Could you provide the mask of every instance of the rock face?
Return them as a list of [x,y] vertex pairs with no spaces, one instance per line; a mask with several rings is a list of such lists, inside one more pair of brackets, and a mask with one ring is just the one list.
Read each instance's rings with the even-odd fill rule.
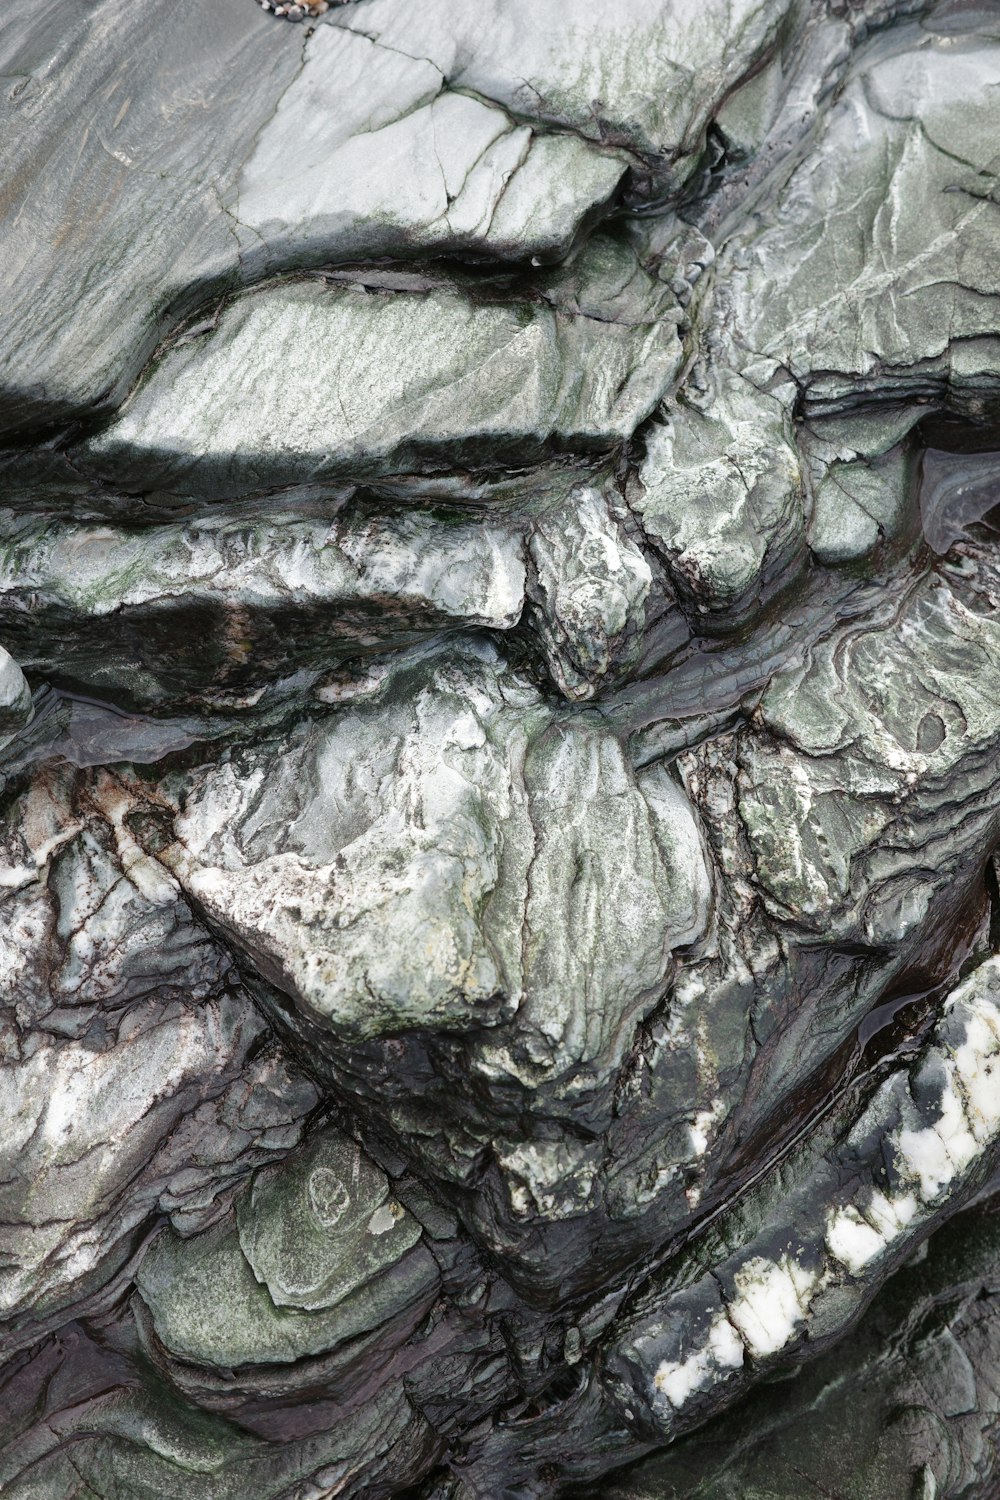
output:
[[803,1500],[988,1500],[998,1489],[1000,1245],[1000,624],[1000,20],[963,0],[346,0],[293,26],[249,0],[128,5],[102,0],[9,0],[0,23],[0,242],[6,274],[0,333],[0,1491],[14,1500],[375,1500]]

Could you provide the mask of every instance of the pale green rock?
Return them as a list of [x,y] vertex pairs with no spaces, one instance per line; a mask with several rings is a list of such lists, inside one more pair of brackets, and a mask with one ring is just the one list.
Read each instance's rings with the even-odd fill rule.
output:
[[[431,1500],[628,1494],[611,1472],[641,1459],[633,1493],[662,1500],[795,1500],[817,1484],[845,1500],[978,1500],[995,1488],[997,1256],[922,1283],[926,1237],[998,1180],[1000,1039],[994,852],[1000,842],[997,96],[1000,25],[994,8],[960,0],[558,0],[363,0],[292,25],[248,0],[146,7],[99,0],[10,0],[0,21],[0,230],[6,293],[0,320],[0,885],[0,1491],[29,1500],[325,1500],[412,1494]],[[905,1287],[894,1322],[864,1310],[889,1277]],[[827,1386],[806,1367],[860,1338]]]
[[539,632],[553,678],[568,699],[586,700],[608,681],[620,680],[636,662],[642,648],[647,606],[653,583],[652,571],[638,543],[624,531],[622,507],[614,507],[607,490],[580,487],[572,490],[565,503],[541,514],[532,528],[527,547],[532,573],[527,590],[536,607]]
[[371,37],[378,44],[411,58],[430,59],[453,85],[497,102],[517,116],[529,115],[575,131],[593,140],[621,142],[650,163],[664,187],[679,186],[697,161],[712,109],[744,74],[773,49],[792,6],[785,0],[739,0],[734,4],[683,0],[666,8],[649,0],[625,0],[613,11],[592,6],[587,0],[515,0],[514,4],[472,0],[417,0],[402,11],[389,0],[374,0],[362,10],[345,9],[335,22]]
[[[1000,726],[1000,629],[994,619],[966,603],[943,578],[931,576],[912,585],[885,626],[833,633],[812,649],[808,661],[776,674],[762,701],[762,720],[775,739],[746,745],[740,807],[753,845],[760,888],[775,914],[811,929],[899,942],[919,922],[934,890],[946,889],[964,860],[958,848],[944,848],[940,786],[951,784],[951,820],[962,806],[984,822],[996,816],[997,794],[991,748]],[[901,857],[904,847],[922,851],[911,875]],[[938,849],[931,867],[924,863],[928,840]],[[879,903],[872,904],[872,888],[884,885]]]
[[820,562],[832,566],[859,560],[869,555],[883,540],[892,541],[905,533],[912,514],[913,465],[906,451],[895,449],[882,459],[870,462],[860,458],[849,461],[834,459],[815,488],[807,533],[810,550]]
[[[265,21],[238,0],[218,0],[210,25],[198,0],[184,0],[169,10],[43,1],[37,5],[7,7],[0,46],[0,72],[7,81],[2,94],[4,199],[0,211],[0,236],[8,280],[0,342],[0,428],[6,433],[66,422],[80,413],[118,404],[165,333],[198,307],[207,289],[235,280],[239,248],[226,207],[233,195],[226,182],[302,64],[299,47],[275,47]],[[252,90],[236,82],[243,73],[255,79]],[[82,100],[89,114],[80,128]]]
[[280,484],[382,475],[413,467],[504,455],[510,461],[538,460],[550,445],[603,449],[627,437],[663,396],[678,366],[679,346],[672,323],[621,324],[561,315],[543,306],[474,302],[451,290],[403,292],[303,282],[267,288],[233,302],[215,328],[166,352],[117,420],[78,454],[81,465],[127,486],[201,489],[222,496]]
[[[317,1096],[312,1084],[278,1056],[246,995],[227,984],[231,962],[193,920],[175,885],[142,852],[123,821],[130,805],[112,778],[102,775],[85,790],[79,774],[66,769],[29,779],[21,794],[7,805],[0,853],[0,1000],[6,1040],[0,1066],[0,1114],[5,1122],[0,1153],[0,1211],[5,1227],[0,1286],[4,1352],[36,1342],[42,1331],[112,1279],[129,1258],[137,1235],[160,1213],[191,1231],[222,1213],[230,1191],[255,1166],[294,1145]],[[13,1046],[15,1028],[34,1031],[34,1044]]]
[[[522,259],[559,257],[604,213],[631,161],[627,119],[638,103],[654,123],[668,86],[678,121],[655,133],[657,148],[688,156],[717,96],[769,44],[785,7],[772,0],[743,5],[739,17],[716,17],[716,63],[692,109],[684,72],[658,42],[664,26],[656,6],[636,5],[637,45],[617,79],[616,129],[608,141],[571,128],[590,115],[592,96],[571,51],[552,46],[541,76],[513,102],[500,78],[496,97],[421,47],[412,55],[337,29],[331,14],[309,36],[251,8],[253,0],[217,0],[209,24],[199,0],[183,0],[169,12],[43,1],[9,9],[0,46],[0,73],[11,81],[2,98],[5,198],[0,206],[0,236],[9,283],[0,366],[0,426],[5,433],[44,428],[118,406],[163,338],[226,292],[299,267],[380,255],[406,258],[420,252]],[[550,118],[543,102],[557,91],[576,100],[566,121]],[[484,34],[473,11],[455,20]],[[91,110],[86,128],[77,132],[82,98]],[[607,52],[607,27],[594,38],[598,56]],[[684,47],[684,28],[668,27],[677,50]],[[562,37],[580,18],[565,16]]]
[[420,1225],[391,1197],[388,1181],[356,1143],[333,1128],[312,1135],[303,1151],[274,1168],[259,1171],[237,1209],[240,1246],[258,1280],[266,1286],[275,1305],[314,1312],[335,1306],[394,1263],[420,1238]]
[[728,96],[715,115],[715,121],[732,149],[744,156],[749,156],[762,146],[782,104],[784,80],[781,57],[776,57]]
[[485,647],[476,653],[431,654],[395,668],[371,692],[327,721],[301,725],[294,745],[229,758],[165,780],[158,795],[177,804],[173,842],[161,842],[156,857],[265,985],[264,999],[335,1078],[353,1077],[362,1058],[364,1091],[379,1099],[403,1137],[417,1142],[425,1167],[445,1181],[469,1181],[485,1148],[498,1162],[494,1201],[470,1204],[469,1213],[491,1246],[506,1249],[510,1235],[496,1220],[519,1222],[535,1212],[556,1223],[594,1207],[601,1151],[572,1127],[577,1109],[596,1123],[612,1116],[616,1078],[640,1020],[658,1006],[673,973],[673,949],[697,942],[712,919],[713,883],[700,822],[681,787],[660,767],[636,776],[598,714],[565,724],[536,690]]
[[787,416],[779,403],[728,372],[714,371],[707,391],[688,390],[681,405],[647,430],[646,456],[640,470],[641,487],[632,503],[650,543],[663,554],[678,592],[689,602],[701,630],[739,621],[765,604],[775,588],[785,584],[801,558],[805,518],[804,483]]
[[984,411],[997,378],[996,312],[997,308],[995,170],[992,130],[1000,61],[997,38],[903,27],[858,62],[842,96],[830,111],[813,151],[783,186],[765,219],[731,246],[726,272],[739,339],[755,356],[749,367],[763,373],[782,366],[804,384],[810,409],[843,411],[854,394],[866,393],[878,401],[943,397],[970,417]]
[[174,1357],[222,1368],[250,1365],[287,1364],[328,1351],[375,1328],[416,1299],[426,1300],[435,1290],[434,1264],[418,1258],[412,1269],[389,1270],[349,1302],[316,1311],[275,1305],[265,1285],[257,1281],[232,1226],[222,1225],[188,1241],[166,1230],[153,1242],[136,1275],[137,1288],[150,1313],[157,1338]]
[[[314,678],[362,652],[402,647],[433,633],[463,625],[509,631],[520,619],[526,594],[523,543],[515,525],[462,523],[417,510],[388,517],[345,512],[332,516],[288,513],[265,519],[219,513],[183,524],[125,528],[101,523],[54,525],[10,511],[0,512],[0,633],[22,652],[25,667],[85,691],[150,706],[177,705],[179,690],[196,706],[254,707],[280,675],[310,669]],[[13,723],[30,717],[30,695],[22,679],[21,697],[12,705]]]
[[[326,723],[303,726],[277,777],[270,759],[233,758],[180,781],[176,840],[158,855],[206,914],[246,952],[262,973],[340,1039],[369,1038],[420,1025],[447,1031],[517,1022],[496,1066],[526,1078],[580,1078],[577,1086],[591,1089],[624,1044],[628,1019],[653,1003],[669,972],[671,946],[706,921],[710,887],[692,815],[681,797],[646,803],[615,738],[596,720],[562,726],[528,682],[505,674],[502,660],[486,649],[459,659],[433,656],[392,672],[371,701],[350,707]],[[660,839],[671,840],[674,821],[684,856],[666,867]],[[271,849],[263,832],[282,824],[281,851]]]

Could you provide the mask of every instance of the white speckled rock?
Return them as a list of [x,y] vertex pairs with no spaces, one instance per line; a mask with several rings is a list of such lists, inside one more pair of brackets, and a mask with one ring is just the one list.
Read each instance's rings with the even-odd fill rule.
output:
[[599,687],[621,679],[637,661],[643,641],[647,601],[653,580],[651,568],[639,546],[624,530],[621,504],[614,506],[607,491],[589,488],[572,490],[565,504],[543,514],[534,525],[527,547],[532,569],[529,593],[535,605],[539,632],[553,678],[567,698],[581,700],[592,697]]

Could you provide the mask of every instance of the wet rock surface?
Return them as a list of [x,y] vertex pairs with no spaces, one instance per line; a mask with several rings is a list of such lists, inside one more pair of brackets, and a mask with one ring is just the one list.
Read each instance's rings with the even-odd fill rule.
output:
[[996,195],[1000,26],[994,6],[934,0],[626,0],[359,0],[331,6],[11,0],[0,20],[0,244],[7,276],[0,340],[0,1490],[15,1500],[300,1500],[403,1494],[414,1500],[802,1500],[987,1500],[996,1491],[1000,1160],[1000,231]]

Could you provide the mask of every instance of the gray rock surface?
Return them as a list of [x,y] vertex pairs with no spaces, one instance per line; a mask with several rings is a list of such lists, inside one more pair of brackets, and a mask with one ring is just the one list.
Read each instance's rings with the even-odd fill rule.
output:
[[[281,517],[229,515],[141,528],[70,522],[56,529],[46,520],[8,510],[1,521],[5,543],[0,571],[0,609],[5,633],[25,667],[81,692],[152,708],[254,706],[271,684],[299,673],[323,702],[332,672],[362,653],[405,646],[458,625],[508,631],[518,624],[525,604],[526,568],[523,536],[515,523],[474,525],[416,510],[387,517],[344,508],[342,514],[318,516],[308,503]],[[18,664],[10,659],[11,727],[30,696],[21,674],[20,698],[13,699]]]
[[673,319],[663,317],[670,294],[647,277],[647,299],[628,322],[594,317],[584,308],[483,302],[444,287],[411,289],[306,282],[262,288],[230,304],[214,328],[180,341],[156,363],[121,414],[76,456],[79,466],[129,490],[150,487],[231,498],[284,485],[367,479],[442,467],[442,456],[473,464],[488,457],[520,464],[543,457],[549,447],[606,450],[630,435],[664,395],[680,361]]
[[0,244],[6,276],[0,343],[0,1488],[15,1500],[293,1500],[408,1495],[414,1500],[803,1500],[991,1500],[1000,1382],[995,1211],[1000,1169],[1000,505],[998,14],[966,0],[622,0],[350,0],[292,25],[250,1],[10,0],[0,19]]
[[741,1406],[606,1487],[607,1500],[798,1500],[805,1494],[824,1492],[861,1500],[874,1496],[908,1500],[915,1494],[988,1495],[996,1483],[996,1219],[987,1208],[959,1215],[954,1224],[936,1235],[888,1285],[852,1336],[799,1371],[795,1380],[764,1387]]
[[136,1234],[166,1213],[187,1233],[224,1213],[233,1188],[253,1165],[292,1146],[318,1096],[310,1081],[285,1062],[234,976],[231,960],[194,921],[175,884],[142,852],[124,820],[128,807],[114,781],[102,774],[88,787],[67,767],[39,774],[8,806],[0,871],[4,909],[0,955],[4,1047],[2,1067],[4,1252],[2,1277],[3,1341],[8,1351],[38,1338],[40,1328],[66,1320],[76,1305],[109,1285],[134,1252]]

